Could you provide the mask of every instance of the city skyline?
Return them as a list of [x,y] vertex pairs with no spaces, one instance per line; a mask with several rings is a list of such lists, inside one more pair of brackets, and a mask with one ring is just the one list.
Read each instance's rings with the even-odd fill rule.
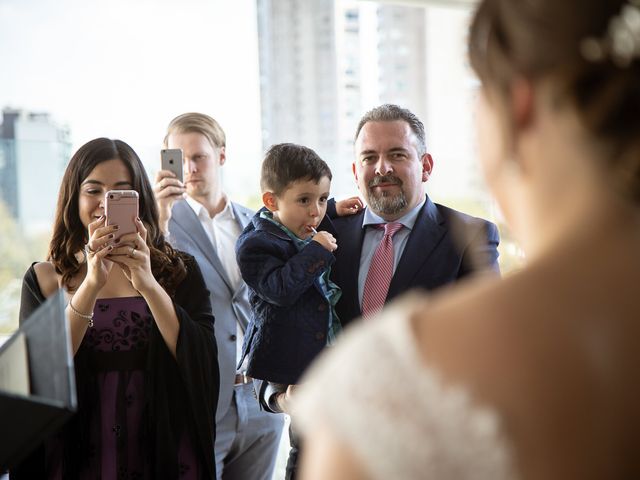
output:
[[[261,108],[257,1],[253,0],[154,0],[86,2],[79,0],[0,0],[0,105],[0,109],[11,108],[38,114],[47,114],[53,123],[70,130],[71,151],[97,136],[121,138],[138,152],[151,178],[160,165],[159,151],[169,119],[185,111],[199,111],[215,116],[227,134],[227,162],[222,170],[226,193],[235,201],[259,207],[259,167],[263,154],[262,118],[266,113]],[[420,3],[408,2],[414,7],[429,4],[424,20],[426,52],[424,63],[426,110],[406,105],[420,115],[427,129],[427,145],[435,160],[434,174],[425,187],[433,200],[494,220],[499,213],[485,190],[477,167],[473,127],[474,115],[473,104],[477,81],[470,75],[466,57],[466,32],[470,9],[459,6],[472,0],[452,1],[456,8],[443,7],[444,0]],[[344,87],[358,76],[348,74],[350,66],[370,73],[376,81],[358,83],[359,95],[345,95],[346,88],[339,95],[340,114],[350,113],[350,120],[338,124],[336,140],[344,152],[352,151],[353,122],[382,98],[377,91],[378,65],[375,55],[362,55],[362,46],[374,45],[381,40],[372,34],[371,25],[375,25],[376,1],[340,0],[344,9],[358,9],[358,21],[343,12],[335,29],[341,57],[336,66],[342,73],[337,80]],[[350,162],[334,167],[335,186],[356,193]],[[0,318],[14,318],[19,290],[17,283],[11,293],[0,285],[0,295],[7,308],[0,310]],[[360,28],[359,22],[370,26],[357,34],[349,29]],[[29,170],[20,185],[29,184]],[[519,254],[507,251],[507,260]],[[359,36],[358,46],[351,42]]]
[[3,109],[0,130],[0,199],[5,203],[8,210],[23,231],[28,235],[39,234],[50,231],[52,220],[54,216],[59,185],[65,168],[71,153],[71,145],[69,141],[69,130],[56,124],[47,113],[38,113],[7,109]]
[[[246,164],[259,165],[262,150],[261,145],[255,0],[234,0],[232,9],[226,1],[188,0],[184,1],[160,0],[85,2],[78,0],[0,0],[0,64],[4,73],[0,77],[0,106],[36,112],[48,112],[56,122],[71,128],[72,151],[91,139],[102,136],[123,139],[135,149],[152,175],[159,166],[159,151],[166,126],[173,117],[186,111],[201,111],[215,117],[227,132],[229,161],[225,167],[225,181],[233,191],[247,190]],[[250,180],[258,191],[257,172]]]
[[427,6],[430,2],[373,2],[353,0],[257,0],[263,146],[286,141],[303,144],[315,149],[333,170],[332,193],[339,197],[356,194],[352,171],[354,133],[361,116],[373,107],[385,103],[394,103],[407,108],[417,115],[425,125],[427,146],[435,161],[435,168],[426,188],[434,199],[446,202],[472,199],[486,207],[489,200],[477,166],[473,133],[474,107],[477,82],[466,61],[466,38],[470,8]]
[[[279,136],[263,136],[272,112],[263,88],[263,108],[260,104],[260,87],[265,78],[259,69],[258,40],[259,10],[254,0],[238,0],[232,9],[223,1],[188,0],[184,2],[142,0],[130,6],[125,0],[89,5],[77,0],[41,1],[0,0],[0,43],[7,46],[0,55],[0,63],[13,73],[0,78],[0,106],[49,113],[54,121],[71,127],[72,151],[93,137],[104,136],[126,140],[139,154],[152,178],[159,165],[159,149],[167,122],[174,116],[185,111],[202,111],[215,117],[226,130],[228,161],[223,170],[226,191],[239,202],[259,197],[258,174],[263,151],[274,141],[299,141],[324,153],[334,169],[334,192],[342,196],[356,193],[350,167],[354,126],[363,111],[382,101],[403,101],[402,97],[381,94],[381,90],[394,85],[395,70],[382,68],[396,52],[405,58],[402,69],[412,69],[412,94],[404,99],[426,124],[428,144],[437,164],[427,189],[449,198],[465,196],[475,182],[472,139],[469,134],[473,117],[463,35],[468,10],[459,8],[391,6],[369,1],[339,0],[334,13],[334,0],[308,1],[305,8],[326,9],[332,20],[324,35],[332,41],[334,77],[324,84],[336,84],[332,100],[341,111],[332,113],[334,128],[329,132],[317,132],[316,138],[280,132]],[[404,9],[415,12],[429,11],[414,29],[414,40],[405,41],[397,36],[398,26],[394,26],[392,12]],[[308,132],[318,130],[318,122],[292,111]],[[290,75],[281,50],[272,67],[275,72]],[[398,49],[376,47],[396,42]],[[306,88],[303,93],[313,96],[315,90]],[[73,10],[73,24],[65,12]],[[415,44],[422,36],[427,46]],[[332,136],[334,147],[326,152]],[[273,2],[292,6],[297,2]],[[359,77],[374,78],[371,82],[362,81]],[[424,79],[423,92],[418,88]]]

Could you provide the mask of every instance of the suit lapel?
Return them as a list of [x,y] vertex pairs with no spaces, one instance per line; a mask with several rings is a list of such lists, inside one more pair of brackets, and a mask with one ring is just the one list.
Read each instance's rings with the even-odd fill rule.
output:
[[421,269],[428,257],[432,255],[445,234],[444,221],[433,202],[427,197],[424,205],[419,213],[391,282],[387,298],[392,298],[412,286],[412,280]]
[[186,201],[180,201],[175,204],[173,208],[172,219],[185,233],[189,237],[191,238],[223,280],[229,289],[233,291],[225,270],[209,238],[192,208],[188,205]]
[[234,215],[242,230],[250,223],[253,216],[253,214],[239,208],[240,207],[231,201],[231,205]]
[[349,302],[349,310],[355,313],[360,313],[360,309],[358,291],[358,277],[364,233],[362,226],[364,211],[358,214],[340,219],[343,223],[338,230],[338,244],[337,257],[336,266],[341,265],[342,269],[336,282],[343,291],[342,301]]

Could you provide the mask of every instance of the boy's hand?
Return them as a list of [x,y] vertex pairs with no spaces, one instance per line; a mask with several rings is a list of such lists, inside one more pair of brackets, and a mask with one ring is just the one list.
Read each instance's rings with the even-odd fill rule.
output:
[[313,240],[319,243],[326,249],[330,252],[336,251],[337,247],[337,241],[333,235],[326,231],[321,231],[313,236]]
[[336,211],[338,216],[345,216],[354,214],[363,209],[363,202],[359,197],[355,196],[347,199],[342,200],[336,202]]

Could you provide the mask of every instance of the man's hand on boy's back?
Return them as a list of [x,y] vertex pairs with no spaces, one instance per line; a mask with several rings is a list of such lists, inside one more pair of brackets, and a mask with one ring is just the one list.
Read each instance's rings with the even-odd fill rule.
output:
[[330,233],[326,231],[319,231],[313,236],[313,240],[319,243],[326,249],[330,252],[336,251],[337,247],[337,242],[334,236]]
[[336,201],[336,212],[338,216],[345,216],[354,214],[363,209],[364,207],[362,200],[359,197],[355,196],[340,201]]

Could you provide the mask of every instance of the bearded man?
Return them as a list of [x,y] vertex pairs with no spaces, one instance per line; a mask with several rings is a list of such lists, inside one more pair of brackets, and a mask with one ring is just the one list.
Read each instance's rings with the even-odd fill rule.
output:
[[342,296],[335,309],[343,326],[356,318],[373,314],[390,300],[408,290],[416,287],[432,290],[460,279],[472,273],[487,270],[500,273],[497,261],[499,238],[497,227],[492,223],[432,202],[426,193],[425,184],[433,171],[433,160],[426,147],[424,124],[411,112],[396,105],[384,104],[366,113],[359,122],[355,137],[355,159],[352,166],[357,185],[366,205],[362,212],[333,220],[340,246],[336,253],[336,261],[332,269],[332,279],[342,290]]

